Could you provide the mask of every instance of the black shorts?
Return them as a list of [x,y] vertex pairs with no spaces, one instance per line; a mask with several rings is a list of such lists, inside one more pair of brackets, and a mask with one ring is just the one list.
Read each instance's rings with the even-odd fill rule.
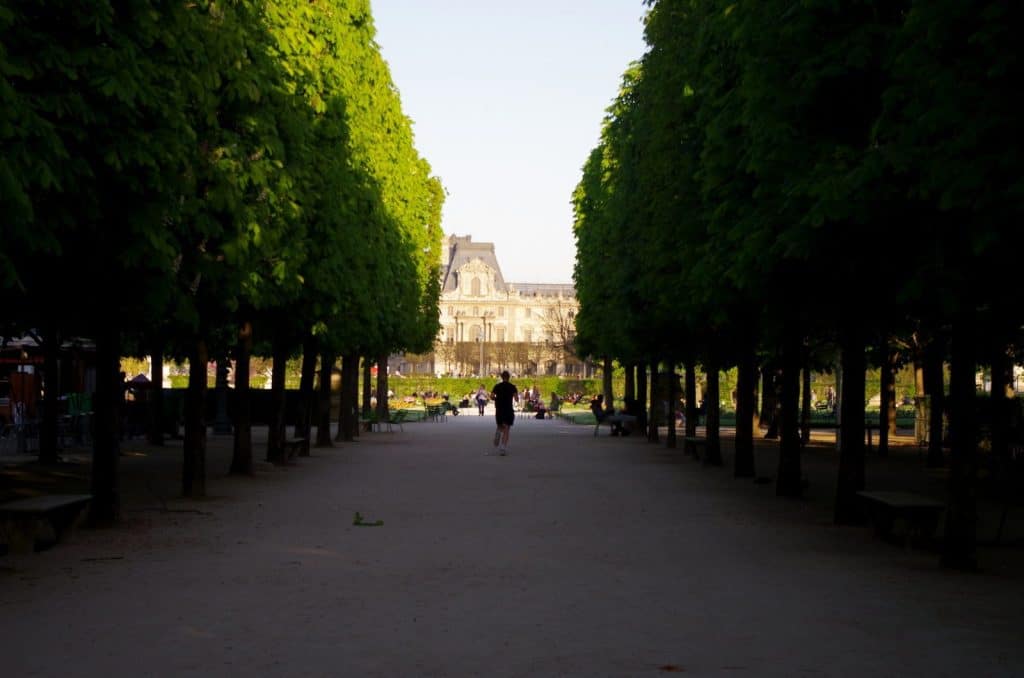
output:
[[509,410],[507,411],[499,411],[495,414],[497,426],[505,425],[512,426],[515,418],[514,411]]

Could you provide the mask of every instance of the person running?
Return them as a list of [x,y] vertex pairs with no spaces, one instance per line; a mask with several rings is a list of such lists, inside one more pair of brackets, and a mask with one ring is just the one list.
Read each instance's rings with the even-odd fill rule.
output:
[[518,391],[516,386],[509,381],[510,373],[506,370],[501,373],[502,380],[493,387],[491,395],[495,403],[496,415],[496,429],[493,444],[499,447],[499,454],[503,456],[507,454],[508,450],[510,431],[515,419],[513,402],[518,400]]

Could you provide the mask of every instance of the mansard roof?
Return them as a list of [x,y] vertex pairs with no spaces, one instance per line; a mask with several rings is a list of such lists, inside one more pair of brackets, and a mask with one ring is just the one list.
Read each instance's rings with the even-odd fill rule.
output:
[[507,287],[495,254],[493,243],[472,242],[471,236],[447,236],[446,241],[448,253],[448,258],[445,265],[442,288],[442,292],[451,292],[456,290],[457,284],[455,273],[464,265],[476,259],[480,260],[495,271],[495,291],[506,292]]
[[445,238],[446,259],[443,263],[444,267],[442,282],[442,292],[455,292],[458,287],[458,279],[454,274],[465,265],[475,260],[479,260],[484,264],[495,271],[494,292],[512,292],[524,297],[575,297],[574,284],[524,283],[505,282],[496,257],[494,244],[485,242],[473,242],[471,236],[460,236],[450,235]]
[[575,297],[574,284],[523,283],[509,283],[510,288],[522,296],[543,297]]

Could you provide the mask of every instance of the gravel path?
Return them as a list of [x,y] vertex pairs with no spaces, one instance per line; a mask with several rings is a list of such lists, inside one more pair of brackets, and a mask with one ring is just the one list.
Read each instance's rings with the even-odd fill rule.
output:
[[[462,415],[442,423],[405,424],[405,432],[364,434],[359,442],[325,450],[284,469],[261,468],[254,479],[225,478],[230,441],[214,439],[210,451],[210,497],[200,502],[166,498],[176,481],[179,450],[128,445],[123,459],[127,517],[123,529],[75,531],[70,540],[40,554],[0,557],[0,665],[5,676],[198,675],[325,676],[657,676],[677,672],[705,676],[1024,676],[1024,578],[1001,572],[966,575],[939,570],[934,554],[878,542],[866,527],[833,527],[821,503],[778,500],[772,486],[743,482],[635,438],[591,437],[592,429],[555,421],[517,420],[509,457],[492,455],[493,418]],[[355,512],[383,527],[353,526]]]

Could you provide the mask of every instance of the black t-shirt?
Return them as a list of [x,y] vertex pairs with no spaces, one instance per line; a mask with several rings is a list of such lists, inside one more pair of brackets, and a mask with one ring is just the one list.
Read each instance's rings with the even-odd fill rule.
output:
[[513,401],[518,393],[516,386],[510,382],[502,381],[495,385],[492,390],[492,394],[494,398],[496,409],[502,411],[511,411],[513,408]]

